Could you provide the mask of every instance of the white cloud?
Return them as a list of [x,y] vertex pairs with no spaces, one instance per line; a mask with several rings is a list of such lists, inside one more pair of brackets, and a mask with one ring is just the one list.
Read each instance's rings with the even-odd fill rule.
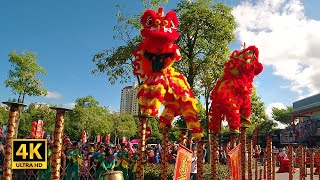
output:
[[305,16],[304,11],[304,7],[300,0],[259,0],[254,3],[251,1],[246,1],[233,8],[233,13],[237,22],[236,36],[243,44],[244,42],[248,45],[255,45],[259,48],[260,54],[259,60],[264,64],[272,66],[274,70],[274,74],[282,77],[291,82],[289,88],[293,91],[299,93],[300,96],[309,96],[320,92],[320,72],[318,68],[320,67],[320,35],[319,31],[320,27],[320,21],[311,19]]
[[268,118],[272,118],[272,108],[285,109],[286,109],[286,107],[283,103],[277,102],[273,103],[271,103],[267,106],[266,110],[266,114],[270,117]]
[[64,103],[64,107],[67,108],[73,109],[75,107],[75,103],[73,102],[65,104]]
[[61,94],[57,92],[54,92],[48,91],[46,96],[45,97],[49,99],[60,99],[61,98]]
[[280,109],[285,109],[286,107],[283,103],[275,102],[276,103],[271,103],[267,106],[266,111],[267,114],[269,118],[270,119],[276,123],[277,123],[277,128],[283,129],[287,126],[286,125],[281,123],[278,121],[273,120],[272,115],[272,108],[275,108],[273,107]]

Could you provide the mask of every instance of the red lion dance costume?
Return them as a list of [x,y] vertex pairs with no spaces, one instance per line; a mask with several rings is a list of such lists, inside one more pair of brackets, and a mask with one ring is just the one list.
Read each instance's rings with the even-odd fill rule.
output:
[[251,46],[246,48],[239,52],[237,50],[232,53],[229,61],[225,63],[224,75],[222,77],[217,83],[210,97],[212,101],[211,109],[209,113],[210,117],[209,128],[214,133],[220,133],[221,121],[225,119],[228,121],[230,131],[237,132],[239,131],[240,124],[245,125],[251,124],[249,119],[251,112],[251,102],[250,97],[252,93],[252,85],[254,77],[262,72],[263,68],[262,64],[258,61],[259,51],[255,46]]
[[197,138],[201,138],[202,134],[202,129],[197,116],[198,110],[196,106],[198,102],[195,98],[185,77],[172,68],[173,63],[181,59],[179,48],[173,41],[177,40],[179,36],[177,30],[178,20],[174,11],[169,11],[165,16],[163,12],[163,8],[160,7],[157,13],[152,10],[146,10],[141,18],[142,27],[141,34],[144,39],[133,53],[135,57],[134,63],[134,75],[139,76],[144,82],[141,86],[137,95],[139,104],[141,105],[142,114],[148,116],[157,116],[159,107],[163,104],[165,108],[159,119],[160,123],[160,128],[171,127],[174,117],[181,115],[183,115],[188,127],[193,135]]

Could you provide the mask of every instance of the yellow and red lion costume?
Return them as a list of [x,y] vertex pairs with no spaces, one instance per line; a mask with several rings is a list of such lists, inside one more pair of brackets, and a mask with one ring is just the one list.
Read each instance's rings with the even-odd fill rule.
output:
[[165,16],[163,12],[163,8],[160,7],[157,13],[152,10],[146,10],[141,18],[141,23],[143,27],[141,34],[144,39],[133,53],[135,57],[133,74],[141,78],[143,82],[137,94],[139,104],[141,105],[141,109],[142,115],[149,116],[156,116],[162,103],[165,108],[159,119],[160,124],[160,128],[171,127],[174,117],[181,115],[183,116],[191,133],[197,138],[201,138],[202,134],[202,129],[199,120],[197,116],[198,110],[196,106],[198,102],[195,98],[185,77],[174,70],[172,66],[174,62],[179,61],[181,57],[178,45],[172,43],[179,38],[179,33],[177,32],[178,20],[174,11],[169,11]]
[[228,121],[229,129],[234,132],[238,132],[240,125],[248,125],[252,122],[249,120],[251,112],[251,101],[250,97],[252,93],[252,85],[254,77],[262,72],[263,68],[262,64],[258,60],[259,53],[258,49],[254,46],[250,46],[240,51],[236,50],[231,54],[229,61],[225,63],[224,75],[222,77],[217,83],[214,89],[211,94],[210,98],[212,101],[211,109],[209,113],[210,117],[210,120],[208,124],[210,130],[214,133],[220,133],[221,121],[225,119]]

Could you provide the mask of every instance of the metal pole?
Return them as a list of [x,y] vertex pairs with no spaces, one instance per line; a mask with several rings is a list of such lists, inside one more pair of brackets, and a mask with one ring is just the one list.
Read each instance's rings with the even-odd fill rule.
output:
[[11,160],[12,162],[12,140],[15,136],[17,132],[16,131],[18,128],[16,123],[19,118],[19,112],[20,108],[24,107],[25,105],[21,103],[7,102],[3,102],[3,104],[5,104],[9,106],[10,108],[9,117],[7,125],[6,137],[5,146],[4,162],[3,169],[3,175],[5,180],[12,180],[12,173],[13,175]]
[[248,142],[248,179],[251,180],[252,180],[252,142],[251,138]]

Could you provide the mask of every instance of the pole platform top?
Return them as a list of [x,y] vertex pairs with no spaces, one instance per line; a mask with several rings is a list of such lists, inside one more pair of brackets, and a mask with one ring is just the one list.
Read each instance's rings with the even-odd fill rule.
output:
[[26,105],[22,103],[15,102],[11,102],[7,101],[6,102],[2,102],[2,103],[7,105],[10,106],[15,106],[20,107],[21,106],[25,107]]
[[50,109],[57,110],[70,111],[72,111],[72,109],[65,108],[59,107],[50,107]]

